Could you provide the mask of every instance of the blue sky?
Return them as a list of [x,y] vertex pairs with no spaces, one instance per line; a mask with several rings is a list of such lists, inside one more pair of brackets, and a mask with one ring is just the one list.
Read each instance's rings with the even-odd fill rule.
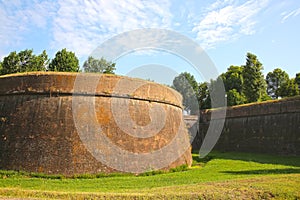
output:
[[[271,71],[275,68],[279,67],[285,70],[292,78],[300,69],[300,61],[299,57],[300,47],[300,0],[244,0],[204,1],[154,0],[150,1],[130,0],[125,1],[121,0],[110,1],[106,0],[63,0],[59,1],[51,0],[40,1],[36,0],[7,0],[0,2],[0,22],[1,26],[0,33],[0,55],[1,59],[12,51],[18,51],[26,49],[33,49],[35,54],[39,54],[45,49],[52,59],[57,51],[66,48],[71,51],[75,52],[81,63],[89,56],[96,47],[106,40],[120,33],[140,28],[162,28],[173,30],[190,38],[195,41],[203,48],[214,63],[220,73],[225,72],[230,65],[245,65],[245,56],[247,52],[255,53],[264,66],[264,73]],[[135,53],[124,56],[117,60],[117,73],[125,75],[139,75],[144,78],[156,79],[156,77],[161,76],[168,80],[161,81],[169,84],[173,76],[183,71],[189,71],[194,74],[198,81],[202,81],[201,75],[197,74],[189,64],[176,56],[156,51]],[[166,70],[157,70],[157,66],[150,71],[144,70],[152,63],[170,67]]]

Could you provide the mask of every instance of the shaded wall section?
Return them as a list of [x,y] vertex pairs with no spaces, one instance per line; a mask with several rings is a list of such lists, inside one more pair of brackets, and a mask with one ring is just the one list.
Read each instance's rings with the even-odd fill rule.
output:
[[[162,163],[169,158],[175,158],[166,165],[156,165],[167,169],[185,164],[190,165],[192,160],[189,146],[182,153],[179,149],[174,148],[160,156],[164,159],[150,160],[142,159],[134,164],[126,154],[117,154],[100,138],[105,138],[110,142],[126,152],[130,152],[134,155],[152,153],[159,151],[174,141],[178,148],[185,142],[189,144],[187,128],[180,128],[183,123],[182,114],[181,96],[170,88],[157,84],[137,79],[112,75],[102,75],[100,79],[98,74],[83,74],[78,90],[74,91],[74,84],[78,73],[27,73],[0,77],[0,169],[13,170],[20,170],[32,172],[40,172],[50,174],[59,174],[70,175],[77,174],[121,171],[125,169],[135,171],[139,166],[144,165],[144,171],[155,170],[153,163]],[[152,116],[158,116],[165,113],[165,120],[163,125],[155,135],[149,135],[150,130],[145,127],[153,122]],[[95,153],[100,153],[105,156],[106,161],[117,162],[120,166],[111,166],[94,157]],[[130,134],[125,130],[139,130],[136,137]],[[115,89],[117,84],[124,79],[119,89]],[[116,117],[124,123],[121,125],[116,122]],[[112,105],[117,106],[117,110],[112,111]],[[134,90],[129,89],[136,86],[140,86]],[[91,112],[89,103],[93,103]],[[96,86],[93,91],[92,87],[96,82]],[[128,113],[124,112],[123,107],[127,109]],[[74,106],[74,98],[78,99]],[[75,119],[80,120],[76,125]],[[73,112],[76,107],[77,111]],[[131,119],[132,123],[128,123]]]
[[[223,130],[214,150],[223,151],[233,151],[246,152],[261,153],[285,155],[300,155],[300,96],[276,101],[272,101],[231,107],[227,108],[226,118]],[[200,116],[199,131],[192,145],[193,150],[195,151],[199,150],[208,128],[211,120],[219,120],[218,117],[211,119],[211,113],[214,112],[218,113],[218,110],[203,110]]]

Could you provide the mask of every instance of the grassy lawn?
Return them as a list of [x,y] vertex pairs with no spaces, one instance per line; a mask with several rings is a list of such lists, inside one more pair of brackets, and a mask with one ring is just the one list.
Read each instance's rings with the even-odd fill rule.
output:
[[65,199],[73,198],[80,199],[107,199],[111,198],[118,199],[164,199],[168,198],[173,199],[227,199],[252,199],[300,199],[300,157],[286,157],[263,155],[240,153],[221,153],[215,152],[210,154],[204,159],[199,159],[195,153],[193,167],[185,171],[159,174],[148,176],[119,175],[117,174],[111,176],[95,178],[82,177],[76,178],[64,178],[60,176],[50,177],[24,173],[5,171],[0,171],[0,197],[46,198]]

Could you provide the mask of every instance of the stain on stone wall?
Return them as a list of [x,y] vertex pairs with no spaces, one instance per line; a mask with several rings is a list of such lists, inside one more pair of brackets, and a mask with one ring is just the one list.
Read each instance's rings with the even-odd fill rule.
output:
[[[15,170],[22,170],[32,172],[40,172],[50,174],[60,174],[69,175],[87,173],[97,173],[101,172],[108,173],[120,170],[105,164],[95,157],[92,151],[84,144],[73,119],[85,120],[83,129],[87,134],[95,127],[101,127],[98,132],[90,136],[97,137],[101,134],[105,136],[114,144],[125,151],[137,154],[156,152],[173,142],[177,145],[179,149],[173,149],[162,156],[166,158],[176,155],[175,159],[162,169],[167,169],[185,164],[191,165],[191,157],[190,148],[185,148],[183,153],[180,149],[181,145],[189,142],[187,128],[180,128],[183,122],[182,113],[181,96],[170,88],[157,84],[137,79],[112,75],[103,75],[91,74],[80,74],[82,82],[75,91],[74,86],[78,73],[60,73],[46,72],[44,73],[29,73],[5,76],[0,77],[0,169]],[[149,137],[134,137],[126,132],[126,126],[132,126],[130,123],[122,123],[122,128],[115,120],[116,115],[125,122],[131,119],[137,127],[143,127],[152,123],[151,116],[158,116],[165,112],[164,125],[157,134]],[[94,102],[94,109],[95,119],[85,118],[89,105],[85,105],[84,100]],[[116,155],[110,155],[111,151],[99,145],[97,140],[91,140],[91,145],[110,156],[112,160]],[[112,101],[119,103],[119,108],[128,105],[129,118],[123,110],[112,112]],[[139,129],[138,135],[147,134],[148,129]],[[115,86],[123,80],[127,81],[116,90]],[[120,165],[125,165],[127,159],[125,154]],[[160,107],[151,115],[151,107]],[[140,163],[126,163],[134,168]],[[84,101],[77,101],[78,107],[74,103],[74,97]],[[95,90],[90,87],[97,80]],[[136,85],[141,85],[135,90],[129,90]],[[154,169],[150,166],[145,171]],[[130,131],[135,127],[127,127]],[[163,162],[163,160],[156,160],[155,162]],[[78,110],[74,113],[75,105]]]
[[[214,149],[220,151],[235,151],[244,152],[263,153],[283,155],[300,155],[300,96],[281,100],[236,106],[227,108],[225,123],[222,133]],[[211,112],[220,112],[217,110],[203,110],[200,116],[199,131],[192,145],[193,150],[195,151],[199,150],[208,128],[211,120],[219,120],[218,117],[211,119]]]

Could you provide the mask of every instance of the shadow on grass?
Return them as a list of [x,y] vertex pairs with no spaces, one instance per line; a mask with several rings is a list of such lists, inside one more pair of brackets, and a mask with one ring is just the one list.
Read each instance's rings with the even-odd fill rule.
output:
[[238,175],[249,175],[260,174],[264,175],[269,174],[267,175],[274,174],[298,174],[300,173],[300,169],[294,168],[288,168],[284,169],[269,169],[255,170],[237,171],[223,171],[220,173],[224,173]]
[[199,155],[197,155],[193,154],[192,157],[193,160],[199,163],[204,163],[205,164],[214,158],[212,157],[214,156],[209,155],[203,158],[200,158]]
[[283,165],[287,166],[300,167],[300,157],[298,156],[282,156],[274,155],[258,154],[248,153],[228,152],[224,153],[218,152],[212,152],[207,156],[209,156],[214,159],[221,159],[238,160],[250,162],[257,162],[263,164],[276,164]]

